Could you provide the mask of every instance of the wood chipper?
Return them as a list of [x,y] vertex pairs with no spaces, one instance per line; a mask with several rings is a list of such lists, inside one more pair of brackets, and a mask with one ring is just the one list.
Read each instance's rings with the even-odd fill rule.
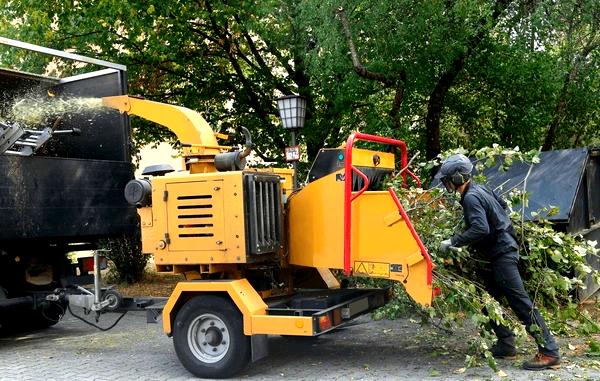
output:
[[308,183],[300,189],[292,190],[292,172],[288,169],[245,169],[245,161],[253,146],[246,130],[246,148],[242,151],[229,152],[230,148],[219,144],[216,139],[227,137],[214,132],[199,113],[185,108],[127,96],[103,97],[104,105],[131,115],[136,115],[167,127],[176,134],[183,148],[184,171],[176,172],[166,165],[155,165],[144,169],[143,178],[130,181],[125,188],[125,197],[129,203],[136,206],[141,219],[143,252],[153,255],[158,271],[184,274],[186,280],[178,283],[162,310],[164,332],[173,338],[176,353],[183,364],[194,375],[202,377],[229,377],[266,354],[266,335],[316,336],[330,331],[356,317],[384,305],[391,297],[390,289],[355,289],[341,288],[332,270],[355,275],[395,280],[403,284],[410,296],[421,305],[430,305],[434,294],[432,283],[432,262],[393,190],[375,191],[373,186],[395,170],[394,153],[355,148],[355,141],[363,140],[396,147],[401,155],[402,176],[406,184],[409,175],[419,181],[407,168],[407,148],[402,141],[354,132],[343,148],[320,150],[308,175]]

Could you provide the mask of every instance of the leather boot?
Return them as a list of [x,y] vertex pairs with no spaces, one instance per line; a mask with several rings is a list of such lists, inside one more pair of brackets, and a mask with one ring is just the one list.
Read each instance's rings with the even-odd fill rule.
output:
[[544,354],[539,351],[532,359],[524,362],[522,366],[524,370],[537,370],[552,369],[556,369],[560,368],[560,357],[553,356]]

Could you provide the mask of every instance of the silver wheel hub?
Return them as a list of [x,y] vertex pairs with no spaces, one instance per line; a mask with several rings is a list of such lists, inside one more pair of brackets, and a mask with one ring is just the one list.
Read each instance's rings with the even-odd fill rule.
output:
[[116,296],[112,294],[110,294],[105,297],[106,298],[104,299],[109,301],[108,308],[114,308],[118,307],[118,300]]
[[214,363],[220,361],[228,352],[230,340],[229,332],[224,322],[216,315],[205,313],[195,318],[189,326],[187,334],[188,341],[188,345],[193,355],[201,361],[205,363]]

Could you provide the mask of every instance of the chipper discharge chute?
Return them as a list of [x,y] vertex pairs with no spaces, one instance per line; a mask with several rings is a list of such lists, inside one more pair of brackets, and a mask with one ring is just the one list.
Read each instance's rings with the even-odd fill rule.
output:
[[342,289],[331,269],[338,269],[350,274],[396,280],[402,283],[411,297],[421,305],[430,305],[433,295],[431,280],[431,261],[394,192],[372,190],[384,177],[395,170],[394,154],[354,148],[354,140],[365,140],[397,147],[400,151],[405,185],[408,175],[416,178],[407,168],[406,146],[401,141],[357,133],[351,135],[344,148],[321,150],[309,174],[309,183],[300,190],[292,189],[292,171],[284,168],[245,169],[245,158],[250,152],[252,144],[247,130],[245,150],[226,152],[231,148],[218,145],[216,138],[225,136],[215,133],[198,113],[185,108],[124,96],[104,98],[107,106],[160,123],[174,132],[182,143],[184,171],[176,172],[161,164],[144,170],[145,178],[131,181],[124,190],[127,200],[138,208],[141,219],[143,252],[153,255],[158,270],[185,274],[186,281],[179,283],[166,303],[162,312],[164,332],[173,337],[177,356],[189,371],[200,377],[227,377],[238,373],[251,360],[256,360],[267,354],[267,334],[314,336],[330,331],[356,317],[384,305],[392,297],[389,289]]

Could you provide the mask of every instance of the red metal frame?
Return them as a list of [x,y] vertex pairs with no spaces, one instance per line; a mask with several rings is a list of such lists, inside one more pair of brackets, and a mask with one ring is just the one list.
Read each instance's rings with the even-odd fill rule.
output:
[[[368,178],[358,169],[352,163],[352,149],[355,140],[361,140],[374,142],[399,147],[401,151],[401,168],[406,168],[408,163],[407,148],[404,141],[357,132],[353,132],[347,139],[345,150],[345,165],[344,212],[344,273],[349,276],[351,272],[351,265],[350,261],[351,253],[351,230],[352,212],[351,205],[352,201],[361,195],[368,188],[369,184]],[[428,284],[431,284],[431,273],[432,265],[431,260],[425,248],[395,194],[390,187],[390,192],[402,216],[419,246],[422,254],[428,265]],[[364,180],[365,184],[356,194],[352,195],[352,173],[355,172]],[[407,175],[414,179],[418,186],[422,184],[416,175],[407,169],[401,173],[403,180],[403,186],[407,187]]]
[[389,187],[388,191],[396,204],[400,213],[413,237],[416,241],[420,249],[422,255],[427,263],[427,284],[431,286],[432,280],[432,269],[433,267],[431,259],[425,247],[413,226],[398,198],[393,188]]

